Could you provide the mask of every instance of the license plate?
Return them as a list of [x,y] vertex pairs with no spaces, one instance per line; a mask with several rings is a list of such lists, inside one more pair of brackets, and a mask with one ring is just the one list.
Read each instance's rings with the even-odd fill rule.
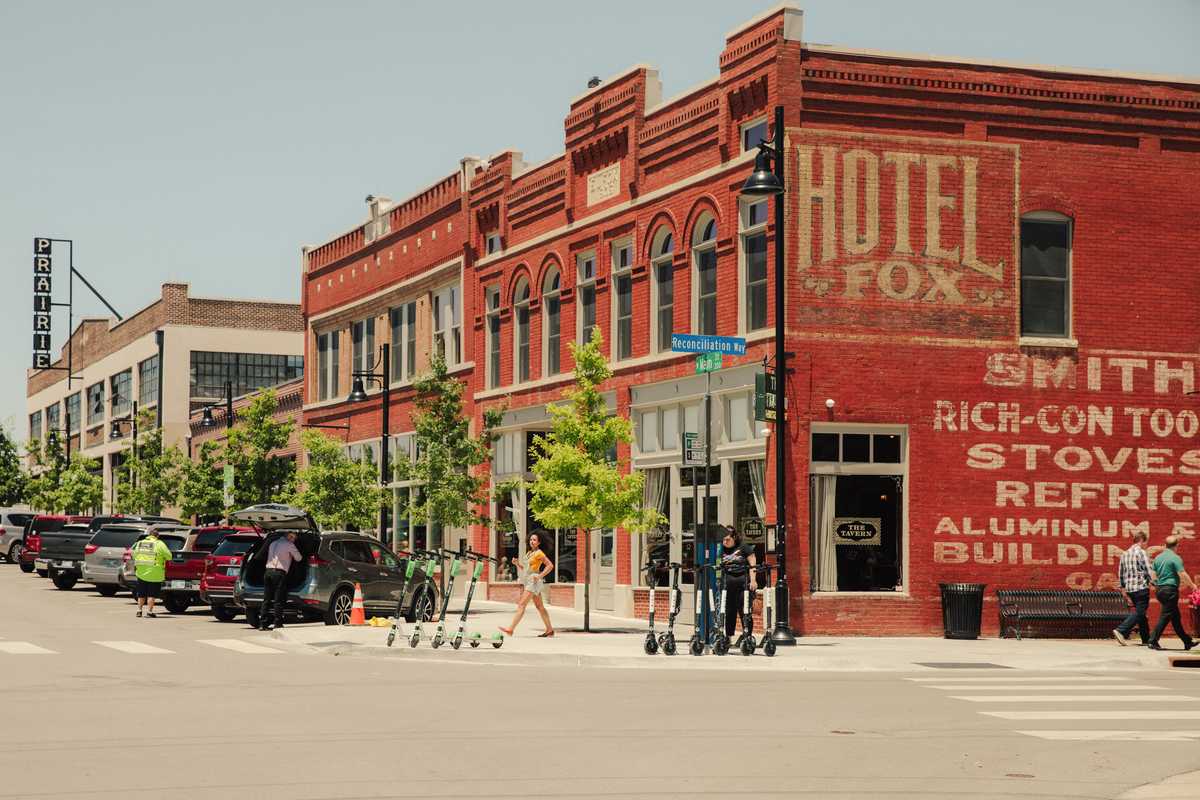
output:
[[60,569],[67,569],[75,567],[75,561],[56,561],[56,567]]
[[168,588],[175,589],[185,589],[187,582],[178,580],[168,581]]
[[237,577],[240,573],[240,567],[234,566],[226,568],[226,576]]
[[44,570],[47,569],[49,565],[47,561],[38,559],[34,561],[36,569],[40,569]]

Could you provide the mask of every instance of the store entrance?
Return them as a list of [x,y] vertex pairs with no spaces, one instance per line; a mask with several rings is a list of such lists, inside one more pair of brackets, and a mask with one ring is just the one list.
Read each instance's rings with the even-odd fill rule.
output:
[[813,475],[811,488],[814,582],[817,591],[889,592],[898,590],[903,582],[903,547],[902,538],[903,478],[898,475]]

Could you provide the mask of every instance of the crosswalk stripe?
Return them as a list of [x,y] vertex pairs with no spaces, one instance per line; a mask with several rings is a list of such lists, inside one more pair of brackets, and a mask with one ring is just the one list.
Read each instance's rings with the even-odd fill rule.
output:
[[1183,741],[1200,740],[1200,730],[1155,730],[1151,731],[1139,730],[1021,730],[1015,732],[1024,735],[1048,740],[1063,741]]
[[28,642],[20,641],[0,641],[0,652],[12,655],[29,655],[56,654],[56,651],[50,650]]
[[280,654],[282,651],[242,640],[234,639],[220,639],[216,640],[198,640],[200,643],[245,654]]
[[1072,711],[1047,710],[1043,711],[993,711],[979,712],[983,715],[1012,720],[1116,720],[1120,719],[1161,720],[1200,719],[1200,710],[1160,710],[1131,709],[1123,710],[1087,711],[1088,710]]
[[1145,702],[1196,702],[1199,698],[1168,694],[1110,695],[1014,695],[999,694],[995,695],[979,695],[951,696],[951,698],[970,702],[1016,702],[1020,703],[1071,702],[1090,702],[1099,703],[1122,702],[1136,703]]
[[1069,679],[1073,683],[1106,683],[1133,680],[1127,677],[1117,676],[1102,677],[1096,676],[1075,676],[1058,674],[1060,675],[1024,676],[959,677],[910,677],[905,680],[922,683],[1003,683],[1022,682],[1027,683]]
[[173,651],[136,641],[93,641],[94,644],[129,654],[171,654],[175,651]]
[[991,685],[933,684],[923,684],[927,688],[949,691],[1018,691],[1047,691],[1051,690],[1070,691],[1089,691],[1110,690],[1115,691],[1140,690],[1161,690],[1165,687],[1140,684],[1086,684],[1078,686],[1070,684],[999,684]]

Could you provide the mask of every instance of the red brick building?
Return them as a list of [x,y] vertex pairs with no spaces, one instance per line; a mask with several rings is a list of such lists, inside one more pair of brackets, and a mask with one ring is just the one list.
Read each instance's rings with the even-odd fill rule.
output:
[[[1172,532],[1193,538],[1200,470],[1195,385],[1200,336],[1192,311],[1200,291],[1200,246],[1189,227],[1200,211],[1200,83],[1188,80],[868,52],[803,43],[800,11],[781,6],[729,33],[715,79],[664,101],[655,69],[639,66],[591,87],[568,105],[562,155],[530,166],[515,152],[464,162],[459,172],[391,211],[383,232],[375,221],[307,254],[305,301],[311,340],[368,312],[381,320],[393,301],[417,302],[417,353],[432,341],[420,312],[441,280],[461,275],[461,361],[476,410],[505,405],[505,425],[492,470],[499,477],[524,474],[531,434],[549,426],[544,407],[571,380],[569,342],[599,326],[615,372],[607,394],[611,408],[634,419],[638,441],[620,456],[647,475],[646,503],[659,506],[671,522],[652,547],[688,558],[694,482],[711,486],[713,520],[748,530],[774,521],[774,431],[753,419],[753,380],[773,346],[773,215],[738,195],[773,107],[785,108],[788,384],[787,494],[792,625],[798,632],[929,633],[940,628],[939,582],[976,581],[990,585],[984,630],[997,626],[990,589],[1021,586],[1091,588],[1112,585],[1118,557],[1133,530],[1148,530],[1155,546]],[[590,557],[593,606],[631,614],[639,604],[642,546],[619,531],[594,534],[586,555],[572,533],[551,533],[558,570],[550,601],[578,604],[585,557]],[[713,376],[713,471],[681,468],[680,434],[700,430],[704,383],[691,356],[669,352],[671,331],[743,336],[748,350]],[[473,532],[474,546],[511,556],[538,524],[517,492],[496,511],[514,514],[521,537]],[[314,373],[305,417],[345,418],[337,399],[313,402]],[[351,430],[378,436],[378,416],[352,415]],[[512,596],[516,587],[495,574],[489,596]],[[407,398],[400,392],[392,431],[404,431]],[[1185,561],[1200,556],[1191,540],[1180,546]]]

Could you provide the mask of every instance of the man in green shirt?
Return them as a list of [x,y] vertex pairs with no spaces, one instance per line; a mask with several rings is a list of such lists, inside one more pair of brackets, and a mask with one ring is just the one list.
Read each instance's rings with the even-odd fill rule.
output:
[[138,602],[137,618],[143,617],[143,607],[148,604],[147,617],[153,618],[157,617],[154,611],[156,598],[160,595],[165,575],[165,565],[171,558],[171,551],[158,537],[156,528],[150,526],[146,536],[135,543],[131,550],[131,555],[135,566],[136,584],[134,593]]
[[1156,650],[1161,650],[1159,640],[1169,621],[1177,636],[1183,641],[1185,650],[1191,649],[1197,644],[1187,633],[1183,626],[1178,605],[1181,582],[1188,587],[1195,587],[1195,583],[1184,569],[1182,560],[1175,551],[1181,538],[1172,534],[1165,540],[1166,548],[1154,559],[1153,566],[1156,577],[1156,594],[1161,606],[1160,616],[1147,647]]

